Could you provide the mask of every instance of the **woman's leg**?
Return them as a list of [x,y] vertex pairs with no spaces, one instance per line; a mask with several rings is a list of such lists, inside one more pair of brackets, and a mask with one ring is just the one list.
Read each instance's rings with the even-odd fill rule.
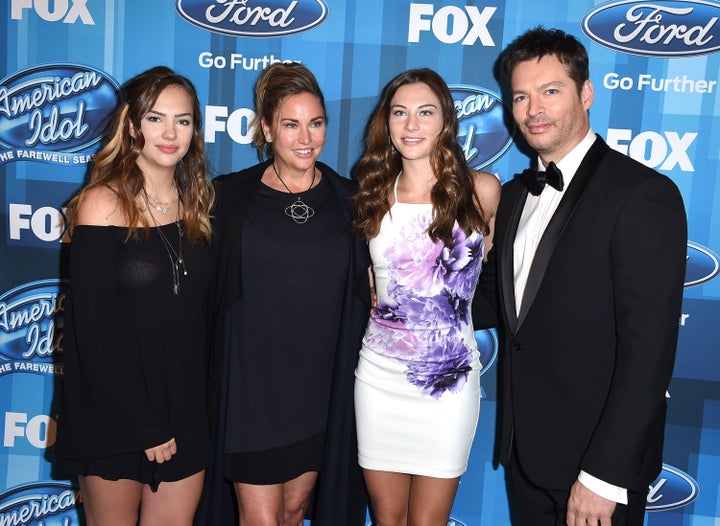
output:
[[307,472],[285,483],[265,485],[259,485],[240,483],[235,483],[234,487],[238,502],[240,521],[240,526],[301,526],[311,493],[318,476],[318,472]]
[[122,479],[116,481],[104,479],[96,475],[79,476],[79,483],[83,497],[83,505],[87,521],[87,526],[136,526],[143,489],[143,484],[134,480]]
[[259,485],[240,483],[235,482],[234,485],[238,506],[240,526],[280,526],[282,522],[282,509],[283,495],[282,484]]
[[160,482],[157,491],[152,491],[149,485],[144,486],[142,494],[140,522],[140,526],[164,526],[172,524],[174,526],[191,526],[201,495],[205,472],[204,470],[181,480],[172,482]]
[[318,472],[307,472],[283,484],[283,526],[302,526],[305,513],[307,509],[310,497],[318,477]]
[[446,479],[413,475],[411,481],[410,489],[409,518],[408,522],[409,526],[446,526],[448,522],[459,483],[460,478]]
[[363,474],[371,503],[375,526],[406,526],[408,522],[411,484],[412,476],[405,474],[364,469]]

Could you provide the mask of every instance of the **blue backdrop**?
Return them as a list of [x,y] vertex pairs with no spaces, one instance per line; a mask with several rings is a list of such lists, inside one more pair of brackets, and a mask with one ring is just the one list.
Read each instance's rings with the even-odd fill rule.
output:
[[[669,389],[665,468],[648,495],[647,525],[720,525],[720,367],[717,323],[720,318],[720,223],[719,120],[720,2],[714,0],[594,1],[582,0],[457,0],[414,2],[406,0],[1,0],[0,11],[0,155],[0,218],[5,234],[0,245],[0,423],[4,435],[0,451],[0,525],[77,525],[77,506],[82,497],[67,482],[53,478],[50,447],[54,443],[58,384],[63,378],[62,339],[65,280],[62,205],[85,179],[106,118],[116,102],[119,84],[153,65],[166,64],[190,78],[196,84],[204,112],[205,138],[213,175],[253,165],[257,157],[249,144],[253,86],[261,69],[275,61],[301,61],[315,72],[326,95],[330,124],[322,160],[346,174],[360,155],[363,128],[383,86],[396,74],[413,66],[437,69],[452,88],[461,124],[459,140],[471,165],[494,173],[504,182],[531,162],[515,145],[493,68],[500,52],[515,36],[538,24],[559,28],[578,36],[589,50],[595,95],[590,122],[612,147],[670,176],[682,191],[689,219],[688,270],[675,373]],[[502,473],[491,466],[495,410],[495,333],[477,333],[485,367],[480,421],[468,473],[463,477],[451,520],[452,525],[493,526],[509,524]]]

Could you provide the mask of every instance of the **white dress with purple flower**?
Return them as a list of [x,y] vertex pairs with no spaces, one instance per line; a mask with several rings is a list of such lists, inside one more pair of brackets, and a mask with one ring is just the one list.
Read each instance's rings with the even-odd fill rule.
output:
[[356,374],[355,398],[360,466],[367,469],[449,478],[460,476],[466,469],[479,414],[480,394],[479,357],[470,315],[471,301],[481,268],[483,249],[483,235],[474,232],[468,237],[456,224],[452,248],[432,241],[426,232],[433,215],[432,205],[399,203],[396,198],[389,214],[383,218],[379,235],[370,241],[377,298],[364,339]]

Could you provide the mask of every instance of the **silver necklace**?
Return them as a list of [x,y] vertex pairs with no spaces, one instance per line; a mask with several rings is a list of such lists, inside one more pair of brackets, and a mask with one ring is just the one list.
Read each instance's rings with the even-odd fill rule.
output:
[[179,198],[179,194],[172,200],[168,202],[162,202],[156,199],[145,191],[146,198],[147,197],[146,201],[149,201],[149,204],[156,210],[167,216],[169,211],[170,206],[178,202]]
[[168,255],[171,265],[173,284],[173,294],[178,295],[180,284],[180,275],[181,267],[183,276],[188,275],[183,256],[182,247],[182,241],[184,233],[179,217],[176,216],[175,224],[178,230],[178,251],[176,252],[161,228],[150,209],[147,193],[143,191],[148,211],[154,224],[155,228]]
[[[314,209],[302,201],[300,197],[292,192],[285,183],[280,176],[274,162],[273,161],[272,166],[275,174],[290,195],[296,199],[292,204],[285,208],[285,214],[298,224],[305,224],[315,213]],[[313,174],[312,179],[307,191],[311,189],[315,180],[315,170],[313,167]]]

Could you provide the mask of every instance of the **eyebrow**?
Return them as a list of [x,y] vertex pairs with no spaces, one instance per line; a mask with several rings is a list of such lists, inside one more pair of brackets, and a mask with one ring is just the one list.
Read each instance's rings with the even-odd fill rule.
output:
[[[147,113],[152,113],[163,117],[167,116],[167,114],[156,110],[151,110]],[[188,116],[192,117],[192,113],[188,112],[184,113],[181,113],[173,115],[177,118],[178,117],[180,117]]]
[[[437,108],[437,107],[438,106],[433,103],[426,103],[418,106],[419,110],[420,109],[428,107]],[[407,108],[405,105],[397,103],[391,105],[391,108],[397,108],[395,107],[403,108]]]
[[[557,86],[564,87],[568,83],[561,80],[554,80],[541,84],[538,88],[539,92],[545,90],[554,85],[559,85]],[[511,90],[513,94],[520,93],[524,93],[527,91],[520,89]]]
[[[287,122],[287,121],[296,123],[300,121],[299,120],[294,118],[288,117],[280,117],[280,121],[283,122]],[[326,118],[325,116],[321,115],[317,116],[309,119],[309,123],[317,120],[325,120]]]

